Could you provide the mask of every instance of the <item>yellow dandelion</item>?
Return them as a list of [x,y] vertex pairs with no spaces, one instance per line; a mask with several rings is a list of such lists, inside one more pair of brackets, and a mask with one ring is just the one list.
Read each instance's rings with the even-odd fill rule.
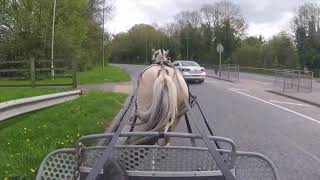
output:
[[30,171],[33,173],[35,173],[36,170],[32,168],[30,168]]
[[9,145],[10,145],[10,142],[6,143]]
[[26,139],[27,142],[31,141],[29,140],[31,139]]
[[80,137],[80,135],[81,134],[77,133],[77,137]]
[[64,145],[64,142],[61,142],[62,145]]
[[8,177],[4,177],[4,180],[9,180]]
[[25,130],[27,130],[27,128],[22,128]]

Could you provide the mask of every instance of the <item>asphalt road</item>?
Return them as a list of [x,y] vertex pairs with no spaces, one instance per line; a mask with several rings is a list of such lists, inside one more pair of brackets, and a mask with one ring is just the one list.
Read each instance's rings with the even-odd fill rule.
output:
[[[210,124],[213,128],[216,135],[226,137],[231,139],[237,144],[237,150],[257,152],[265,155],[273,161],[278,169],[282,180],[320,180],[320,109],[306,104],[265,92],[259,88],[272,82],[272,77],[249,74],[241,74],[241,81],[236,83],[231,83],[209,78],[202,84],[191,84],[191,93],[196,94],[205,114],[208,118]],[[122,65],[118,65],[130,73],[133,77],[137,77],[140,72],[146,66]],[[177,131],[186,132],[185,124],[182,119]],[[186,141],[174,140],[172,144],[179,145],[185,145]],[[194,113],[195,117],[200,119],[201,117],[199,113]],[[244,79],[254,84],[244,84]]]

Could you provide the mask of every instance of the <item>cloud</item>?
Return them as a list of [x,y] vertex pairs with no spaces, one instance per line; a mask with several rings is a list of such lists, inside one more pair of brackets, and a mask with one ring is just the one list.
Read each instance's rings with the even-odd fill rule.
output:
[[282,31],[289,31],[290,29],[290,23],[294,15],[292,12],[288,12],[282,14],[279,19],[271,21],[272,22],[259,23],[251,22],[249,25],[248,34],[253,36],[257,36],[262,35],[266,38],[269,38],[278,33]]
[[[155,23],[161,25],[172,20],[172,17],[179,12],[185,10],[195,10],[200,9],[203,4],[212,3],[216,0],[117,0],[115,5],[116,7],[116,13],[113,20],[107,24],[109,32],[116,33],[127,30],[135,24],[142,23],[150,24]],[[239,5],[244,16],[249,26],[248,31],[249,35],[257,35],[261,34],[268,38],[282,30],[287,30],[290,22],[295,13],[298,6],[306,2],[318,2],[318,0],[241,0],[232,0]]]

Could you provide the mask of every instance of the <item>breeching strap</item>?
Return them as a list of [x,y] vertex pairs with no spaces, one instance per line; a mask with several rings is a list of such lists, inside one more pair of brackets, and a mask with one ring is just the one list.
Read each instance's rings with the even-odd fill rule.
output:
[[115,146],[117,142],[122,129],[126,125],[127,121],[123,121],[124,118],[130,108],[131,105],[136,94],[136,89],[135,89],[132,96],[131,97],[129,103],[121,117],[119,121],[120,123],[118,128],[115,132],[114,136],[112,137],[110,142],[106,148],[103,154],[95,164],[93,165],[92,169],[89,174],[86,178],[86,180],[95,180],[101,171],[105,163],[109,159],[114,146]]
[[187,106],[188,110],[187,112],[190,116],[190,117],[193,121],[195,126],[202,137],[204,142],[208,148],[208,150],[214,159],[218,167],[221,171],[226,180],[236,180],[234,176],[231,172],[219,153],[216,149],[216,147],[214,143],[212,143],[212,142],[205,133],[204,129],[203,129],[201,124],[197,119],[193,117],[192,113],[190,113],[190,107],[189,105]]

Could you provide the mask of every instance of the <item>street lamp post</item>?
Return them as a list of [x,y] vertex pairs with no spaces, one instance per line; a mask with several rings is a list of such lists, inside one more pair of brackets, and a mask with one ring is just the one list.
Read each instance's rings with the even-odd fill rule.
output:
[[187,29],[187,60],[189,60],[189,23],[191,22],[187,21],[188,24],[186,25],[188,26]]
[[52,35],[51,50],[51,76],[53,79],[55,75],[54,66],[54,61],[53,63],[54,55],[54,38],[55,22],[55,18],[56,4],[56,0],[54,0],[53,14],[52,29]]
[[147,64],[147,60],[148,54],[147,52],[148,50],[147,46],[148,48],[147,44],[148,46],[148,36],[146,39],[145,53],[145,64]]
[[103,26],[102,31],[102,66],[104,69],[105,65],[105,57],[104,53],[105,55],[104,48],[104,35],[105,21],[105,0],[104,0],[103,5],[103,18],[102,16],[103,20],[102,18],[103,23],[102,21]]

